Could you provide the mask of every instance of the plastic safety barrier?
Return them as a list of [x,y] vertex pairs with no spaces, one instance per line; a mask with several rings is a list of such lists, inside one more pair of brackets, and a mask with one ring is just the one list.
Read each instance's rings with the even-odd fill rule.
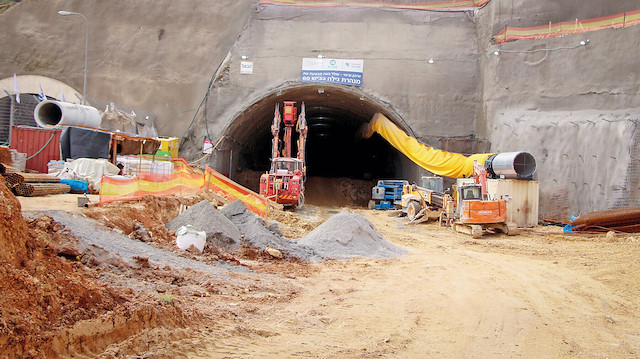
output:
[[244,187],[225,176],[208,167],[206,169],[206,182],[205,187],[230,200],[235,200],[240,199],[250,211],[260,216],[264,216],[266,208],[266,199],[258,194]]
[[147,195],[164,196],[201,192],[205,186],[205,178],[203,174],[193,174],[183,169],[171,174],[161,174],[142,172],[137,176],[130,178],[111,177],[104,175],[101,180],[100,199],[99,205],[115,201],[126,200],[138,200]]
[[270,4],[313,7],[358,7],[381,8],[407,9],[420,10],[454,10],[459,9],[481,7],[490,2],[492,0],[454,0],[444,1],[418,2],[412,3],[404,1],[382,0],[260,0],[260,4]]
[[173,161],[176,171],[171,174],[163,174],[142,172],[137,176],[129,178],[102,176],[99,205],[115,201],[132,200],[138,200],[147,195],[165,196],[194,193],[200,193],[208,189],[231,201],[240,199],[251,212],[264,217],[266,208],[266,199],[258,194],[244,187],[212,169],[207,167],[204,173],[190,167],[183,159],[174,157]]
[[498,34],[494,36],[494,40],[498,43],[503,43],[511,40],[534,39],[539,39],[551,37],[559,37],[571,34],[584,33],[609,28],[621,28],[640,24],[640,9],[613,15],[583,20],[576,19],[573,21],[569,21],[557,23],[550,23],[546,25],[530,27],[506,27]]
[[471,177],[474,173],[474,161],[484,164],[485,160],[493,153],[475,154],[467,157],[462,154],[447,152],[427,146],[421,143],[415,138],[408,135],[385,116],[380,113],[376,113],[371,120],[371,121],[363,126],[360,134],[362,138],[368,138],[372,136],[374,132],[379,134],[395,148],[406,156],[415,163],[427,170],[437,175],[455,178]]

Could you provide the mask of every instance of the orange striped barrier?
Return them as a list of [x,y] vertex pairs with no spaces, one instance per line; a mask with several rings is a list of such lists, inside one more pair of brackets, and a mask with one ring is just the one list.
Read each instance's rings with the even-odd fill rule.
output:
[[99,205],[115,201],[126,200],[138,200],[147,195],[164,196],[192,193],[199,193],[204,189],[205,183],[203,174],[198,174],[190,173],[183,169],[172,174],[167,175],[143,172],[138,176],[131,178],[114,178],[104,175],[101,182],[100,197]]
[[356,7],[379,8],[409,9],[420,10],[452,10],[466,8],[482,7],[492,0],[454,0],[410,3],[406,2],[385,0],[260,0],[260,4],[269,4],[312,7]]
[[212,169],[207,167],[205,172],[206,182],[205,187],[232,201],[240,199],[250,211],[260,216],[264,216],[266,208],[266,199],[258,194],[244,187]]
[[145,195],[165,196],[195,193],[211,190],[230,201],[241,200],[249,210],[260,216],[264,216],[266,209],[266,199],[258,194],[246,188],[208,167],[204,173],[191,167],[183,160],[175,160],[176,170],[173,174],[161,174],[142,172],[137,176],[132,178],[115,178],[103,175],[101,184],[99,205],[116,201],[137,200],[142,199]]
[[557,23],[550,23],[546,25],[530,27],[506,27],[498,34],[494,36],[494,40],[498,43],[503,43],[511,40],[534,39],[539,39],[551,37],[559,37],[571,34],[584,33],[609,28],[621,28],[640,24],[640,8],[639,10],[631,11],[613,15],[590,19],[569,21]]

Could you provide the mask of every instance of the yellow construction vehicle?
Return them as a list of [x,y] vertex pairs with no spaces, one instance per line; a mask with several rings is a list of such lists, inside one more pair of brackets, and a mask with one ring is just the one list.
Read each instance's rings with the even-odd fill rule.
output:
[[460,185],[454,188],[453,195],[437,191],[432,188],[420,187],[414,184],[403,186],[402,205],[403,211],[412,223],[423,222],[433,218],[440,218],[440,223],[450,225],[454,230],[470,234],[476,238],[482,236],[485,230],[498,231],[514,235],[516,227],[514,223],[507,223],[505,198],[488,198],[486,181],[487,177],[513,179],[531,179],[536,167],[535,159],[529,152],[489,153],[475,154],[470,156],[442,151],[422,144],[415,138],[408,135],[382,114],[376,113],[369,123],[363,125],[360,130],[360,137],[369,138],[376,132],[416,164],[437,175],[461,179],[474,177],[474,182]]
[[418,186],[415,183],[403,185],[403,190],[401,199],[402,209],[411,223],[420,223],[439,218],[442,211],[442,207],[444,194],[427,188]]

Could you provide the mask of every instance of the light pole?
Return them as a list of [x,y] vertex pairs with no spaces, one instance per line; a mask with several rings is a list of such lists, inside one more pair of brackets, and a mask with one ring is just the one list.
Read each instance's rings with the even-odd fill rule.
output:
[[58,11],[58,14],[63,16],[72,15],[79,15],[84,19],[85,23],[86,36],[85,37],[85,48],[84,71],[84,76],[83,93],[82,104],[85,105],[86,103],[86,97],[87,75],[87,69],[88,47],[88,19],[83,15],[79,13],[75,12],[64,11],[60,10],[62,11]]

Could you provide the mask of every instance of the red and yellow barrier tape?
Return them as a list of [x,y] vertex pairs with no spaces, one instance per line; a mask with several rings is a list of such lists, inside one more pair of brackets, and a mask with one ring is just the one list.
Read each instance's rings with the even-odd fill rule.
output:
[[141,172],[139,176],[131,178],[114,178],[106,176],[102,176],[99,205],[115,201],[132,200],[138,200],[147,195],[162,196],[197,193],[207,190],[211,190],[230,201],[241,200],[249,210],[260,216],[264,216],[266,208],[266,199],[258,194],[240,185],[212,169],[207,167],[205,173],[200,172],[192,168],[183,161],[176,167],[176,171],[172,174],[160,174]]
[[266,199],[258,194],[240,185],[212,169],[207,166],[205,176],[205,187],[232,201],[235,200],[240,199],[250,211],[260,216],[264,216],[266,207]]
[[141,172],[139,176],[124,179],[108,177],[106,175],[102,177],[100,193],[100,200],[99,205],[120,200],[137,200],[142,198],[146,195],[166,196],[180,194],[193,193],[197,193],[203,190],[205,183],[203,174],[198,174],[190,173],[184,169],[169,175]]
[[386,0],[260,0],[260,4],[269,4],[314,7],[357,7],[380,8],[408,9],[421,10],[454,10],[464,8],[471,8],[483,6],[492,0],[455,0],[424,2],[414,2],[416,3]]
[[618,28],[632,26],[640,24],[640,9],[613,15],[590,19],[569,21],[557,23],[550,23],[546,25],[530,27],[506,27],[498,34],[494,36],[494,40],[498,43],[503,43],[511,40],[534,39],[538,39],[552,37],[559,37],[571,34],[584,33],[609,28]]

